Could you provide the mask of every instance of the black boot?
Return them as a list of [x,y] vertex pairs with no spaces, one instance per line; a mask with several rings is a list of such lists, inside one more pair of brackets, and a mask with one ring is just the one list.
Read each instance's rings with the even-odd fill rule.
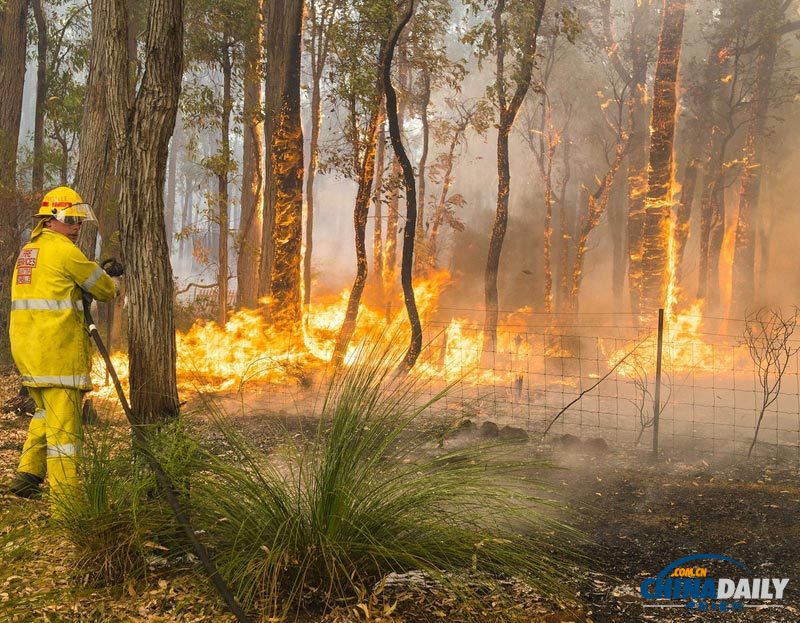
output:
[[17,472],[9,489],[11,493],[20,497],[27,498],[31,498],[38,497],[41,493],[40,489],[43,479],[33,474],[25,472]]

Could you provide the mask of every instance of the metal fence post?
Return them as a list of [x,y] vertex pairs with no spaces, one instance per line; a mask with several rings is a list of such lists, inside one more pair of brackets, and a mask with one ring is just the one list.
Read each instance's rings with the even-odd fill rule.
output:
[[661,377],[662,361],[663,337],[664,311],[662,307],[658,312],[657,350],[655,380],[654,403],[653,436],[652,450],[653,458],[657,458],[659,446],[659,423],[661,407],[660,402]]

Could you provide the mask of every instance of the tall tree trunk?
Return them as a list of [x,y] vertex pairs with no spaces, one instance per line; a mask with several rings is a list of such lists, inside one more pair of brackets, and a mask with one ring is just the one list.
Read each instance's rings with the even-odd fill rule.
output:
[[152,0],[148,14],[144,56],[146,60],[140,86],[133,95],[129,75],[127,43],[127,8],[124,0],[97,0],[96,7],[105,22],[108,99],[108,111],[119,158],[120,186],[120,224],[123,260],[126,265],[128,308],[128,344],[132,409],[140,423],[159,422],[179,412],[175,367],[176,353],[173,314],[173,284],[164,224],[164,190],[168,144],[174,128],[181,83],[183,48],[183,0]]
[[226,34],[222,60],[223,87],[222,114],[220,121],[221,139],[220,151],[222,156],[217,173],[217,194],[218,212],[217,216],[218,236],[218,308],[217,322],[220,326],[224,326],[227,321],[228,291],[228,240],[230,228],[228,178],[231,167],[230,136],[230,118],[233,105],[231,91],[232,72],[230,43]]
[[354,220],[356,259],[356,276],[349,296],[344,320],[339,332],[334,348],[333,361],[337,367],[342,365],[355,329],[362,295],[368,276],[368,268],[366,242],[366,226],[369,210],[370,197],[374,178],[374,173],[377,126],[381,116],[380,105],[376,103],[368,125],[363,152],[357,167],[358,188],[354,210]]
[[373,282],[379,292],[381,304],[384,304],[383,274],[384,268],[383,245],[383,187],[385,152],[385,130],[382,114],[378,121],[379,128],[376,141],[375,172],[375,178],[373,195],[374,215],[373,242]]
[[639,314],[640,303],[642,272],[642,238],[645,197],[647,190],[648,136],[647,55],[647,43],[649,32],[652,0],[635,0],[634,5],[630,39],[632,64],[630,94],[628,101],[630,133],[628,155],[628,280],[632,313]]
[[496,349],[497,327],[499,313],[498,292],[497,284],[500,258],[504,239],[507,227],[510,184],[509,151],[509,136],[520,107],[530,87],[536,47],[536,40],[541,22],[546,0],[539,0],[534,9],[531,26],[522,45],[520,66],[514,80],[516,86],[511,100],[507,100],[506,89],[505,57],[507,50],[507,39],[503,22],[503,13],[505,9],[505,0],[498,0],[493,14],[494,32],[496,40],[496,74],[495,85],[499,108],[499,117],[497,145],[497,157],[498,187],[495,219],[491,233],[485,273],[485,312],[483,353],[494,353]]
[[263,0],[256,0],[257,13],[255,17],[258,23],[252,37],[245,42],[245,62],[243,82],[243,153],[242,176],[241,213],[238,240],[237,269],[237,308],[256,308],[258,299],[258,273],[262,243],[264,185],[263,172],[264,144],[261,81],[261,59],[264,29],[263,14]]
[[770,92],[778,46],[778,37],[767,33],[758,48],[756,66],[756,76],[744,149],[744,169],[741,180],[732,276],[732,301],[731,310],[736,317],[742,317],[748,305],[753,305],[755,296],[755,253],[757,218],[762,172],[764,135],[766,126]]
[[581,215],[579,227],[576,240],[569,299],[568,311],[577,311],[578,307],[580,286],[582,282],[584,255],[587,249],[588,240],[591,233],[598,224],[601,217],[607,208],[614,179],[620,167],[626,147],[625,139],[621,139],[616,148],[614,160],[599,185],[596,191],[587,197],[587,205],[585,213]]
[[43,192],[44,176],[44,135],[45,105],[48,91],[47,76],[48,35],[47,26],[42,5],[43,0],[32,0],[32,4],[37,33],[37,75],[34,123],[32,182],[32,188],[35,193]]
[[571,175],[571,166],[570,155],[571,141],[565,134],[562,153],[563,161],[563,175],[561,179],[558,200],[559,233],[558,288],[558,298],[557,305],[559,310],[564,310],[567,302],[569,289],[569,277],[568,272],[570,245],[572,238],[571,232],[572,228],[567,216],[566,197]]
[[430,126],[428,112],[431,96],[431,81],[430,70],[426,67],[422,67],[422,95],[420,103],[421,111],[422,137],[422,150],[418,164],[418,178],[417,215],[415,236],[416,240],[415,272],[419,274],[427,263],[424,252],[426,248],[425,241],[425,223],[426,177],[426,168],[429,151]]
[[612,270],[611,287],[613,303],[613,308],[616,313],[623,313],[629,300],[625,296],[625,282],[627,275],[628,256],[627,237],[627,187],[622,184],[615,184],[612,189],[612,194],[609,200],[608,215],[609,226],[612,243]]
[[86,202],[90,204],[99,220],[98,225],[90,222],[82,225],[77,244],[88,258],[94,258],[98,228],[105,241],[112,239],[111,232],[118,230],[118,223],[115,194],[109,182],[115,159],[113,153],[111,131],[107,108],[107,44],[108,40],[107,23],[101,17],[102,10],[98,5],[99,0],[92,0],[92,39],[79,142],[79,154],[74,183],[75,189]]
[[8,333],[8,321],[10,310],[10,299],[8,295],[13,269],[20,246],[19,221],[20,204],[16,186],[17,151],[20,127],[26,60],[25,56],[27,34],[26,23],[29,0],[7,0],[0,7],[0,82],[3,92],[0,102],[0,204],[2,211],[0,222],[0,290],[3,294],[0,298],[0,362],[6,363],[11,361]]
[[[269,212],[274,213],[274,228],[272,232],[272,249],[273,253],[269,289],[271,297],[270,311],[272,323],[290,332],[301,322],[302,315],[300,290],[301,280],[303,161],[303,140],[300,103],[300,81],[303,1],[299,0],[276,0],[269,3],[267,19],[267,46],[266,125],[269,144],[267,164],[266,197]],[[262,252],[262,271],[265,267],[264,256]]]
[[397,96],[391,81],[391,66],[397,40],[413,14],[415,0],[406,0],[405,10],[390,34],[382,62],[383,83],[386,97],[386,109],[392,145],[397,159],[402,166],[406,201],[406,218],[403,234],[403,244],[401,268],[401,281],[406,309],[411,327],[410,343],[401,366],[404,371],[409,371],[415,364],[422,348],[422,331],[414,294],[412,279],[417,214],[415,178],[414,170],[402,143],[398,115]]
[[677,76],[681,49],[685,8],[683,0],[664,0],[664,12],[655,77],[651,131],[648,185],[642,234],[642,279],[641,283],[640,312],[647,313],[667,304],[668,290],[672,277],[671,259],[669,255],[672,211],[673,151],[677,105]]
[[676,212],[675,232],[674,236],[675,254],[674,279],[676,286],[683,287],[683,261],[686,243],[688,239],[689,229],[689,224],[693,207],[700,162],[696,156],[692,155],[686,165],[682,182],[680,198]]

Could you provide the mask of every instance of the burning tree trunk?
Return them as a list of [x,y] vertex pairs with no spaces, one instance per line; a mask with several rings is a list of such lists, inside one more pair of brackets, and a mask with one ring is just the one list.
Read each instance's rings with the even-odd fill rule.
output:
[[128,8],[124,0],[97,0],[96,7],[105,22],[108,96],[108,110],[119,157],[120,185],[120,217],[123,260],[126,266],[129,308],[127,316],[132,409],[142,423],[156,422],[177,414],[179,409],[175,369],[175,331],[172,312],[173,285],[164,225],[164,188],[168,145],[175,123],[181,82],[183,47],[183,0],[154,0],[150,3],[145,40],[145,65],[140,86],[133,95],[129,75],[127,43]]
[[651,132],[648,184],[642,233],[642,252],[641,311],[650,311],[665,305],[672,271],[670,263],[673,162],[673,148],[677,102],[676,82],[681,48],[685,8],[685,3],[680,0],[664,0],[664,16],[659,43],[659,50],[655,77]]
[[683,281],[683,272],[682,267],[685,248],[689,232],[689,223],[691,215],[699,170],[701,166],[698,158],[692,157],[687,163],[681,187],[681,194],[676,213],[675,231],[674,240],[675,248],[674,271],[674,280],[676,285],[681,286]]
[[627,177],[628,183],[628,278],[631,306],[631,311],[635,314],[639,313],[641,304],[642,256],[642,237],[647,187],[648,133],[647,123],[648,119],[647,76],[647,41],[649,30],[651,0],[635,0],[631,30],[631,77],[630,88],[631,92],[628,100],[630,136],[629,140]]
[[378,122],[379,129],[377,137],[375,164],[375,178],[373,195],[374,215],[373,242],[373,281],[380,294],[381,302],[383,302],[384,293],[383,284],[384,259],[383,254],[383,186],[385,151],[385,132],[382,114]]
[[496,74],[495,87],[499,113],[497,149],[498,191],[497,196],[496,215],[491,234],[485,272],[485,299],[486,315],[484,325],[484,352],[495,353],[497,327],[499,312],[497,283],[500,257],[507,227],[510,184],[509,153],[509,136],[520,107],[530,87],[538,33],[546,1],[539,0],[531,10],[530,25],[520,51],[520,61],[518,71],[514,74],[515,89],[511,99],[507,99],[507,79],[505,68],[505,59],[509,46],[503,15],[506,5],[505,0],[498,0],[493,13],[494,35],[496,43]]
[[354,221],[357,273],[348,301],[345,317],[336,341],[333,358],[334,365],[339,366],[343,363],[349,344],[355,329],[361,298],[368,275],[368,270],[366,244],[366,226],[369,209],[369,203],[374,176],[375,152],[375,142],[378,123],[381,116],[380,107],[376,105],[368,124],[363,152],[357,167],[358,188],[354,212]]
[[732,281],[732,302],[731,311],[736,315],[741,315],[748,304],[752,304],[755,296],[755,264],[756,218],[759,200],[763,159],[763,140],[769,106],[770,89],[778,46],[778,37],[768,33],[763,39],[757,51],[756,78],[744,150],[744,170],[741,181],[739,207],[734,251]]
[[397,96],[391,81],[391,66],[397,40],[413,14],[414,5],[413,0],[406,0],[405,10],[389,36],[382,62],[383,82],[386,100],[386,109],[392,145],[397,159],[402,167],[405,188],[406,206],[406,220],[404,228],[401,273],[401,280],[405,304],[411,327],[410,343],[402,363],[402,368],[406,371],[410,370],[416,362],[422,348],[422,331],[413,289],[412,278],[417,213],[415,179],[414,171],[401,141],[397,104]]
[[[300,104],[300,84],[302,17],[303,0],[276,0],[269,3],[267,19],[267,64],[269,68],[266,89],[266,129],[269,145],[267,152],[267,171],[266,214],[273,214],[271,271],[269,282],[271,320],[281,328],[291,331],[300,323],[302,314],[300,293],[301,275],[303,159],[303,141]],[[268,253],[262,253],[261,271],[267,271]],[[261,286],[265,286],[265,274],[261,274]],[[268,235],[265,226],[264,237]]]
[[18,199],[16,191],[16,171],[18,140],[20,127],[25,71],[26,66],[25,59],[27,31],[26,24],[28,0],[6,0],[0,7],[0,82],[3,86],[3,93],[0,99],[0,204],[2,211],[0,222],[0,286],[4,295],[0,298],[0,361],[10,362],[10,346],[8,336],[8,316],[10,312],[10,299],[8,295],[13,268],[19,249],[18,212]]
[[[232,69],[231,56],[231,43],[224,43],[221,52],[223,83],[223,94],[220,124],[221,133],[220,160],[216,163],[217,169],[217,202],[218,206],[217,219],[218,233],[218,312],[217,321],[220,326],[224,326],[227,321],[228,287],[228,259],[229,209],[228,178],[231,168],[230,134],[230,120],[233,102],[231,92]],[[223,36],[224,41],[229,42],[228,35]]]
[[255,19],[257,23],[251,36],[245,43],[245,58],[243,82],[243,147],[241,213],[238,241],[237,270],[237,307],[256,308],[258,298],[258,279],[263,221],[263,172],[264,143],[260,64],[263,47],[263,0],[257,0]]

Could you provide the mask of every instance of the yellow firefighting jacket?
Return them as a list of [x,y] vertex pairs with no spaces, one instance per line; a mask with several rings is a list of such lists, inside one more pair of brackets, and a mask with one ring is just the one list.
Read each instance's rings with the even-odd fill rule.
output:
[[90,389],[91,349],[88,331],[84,329],[82,292],[87,292],[100,301],[110,300],[115,294],[115,284],[97,263],[90,261],[66,236],[44,228],[24,246],[18,258],[12,280],[10,326],[10,336],[12,355],[25,385],[36,387],[66,387]]

